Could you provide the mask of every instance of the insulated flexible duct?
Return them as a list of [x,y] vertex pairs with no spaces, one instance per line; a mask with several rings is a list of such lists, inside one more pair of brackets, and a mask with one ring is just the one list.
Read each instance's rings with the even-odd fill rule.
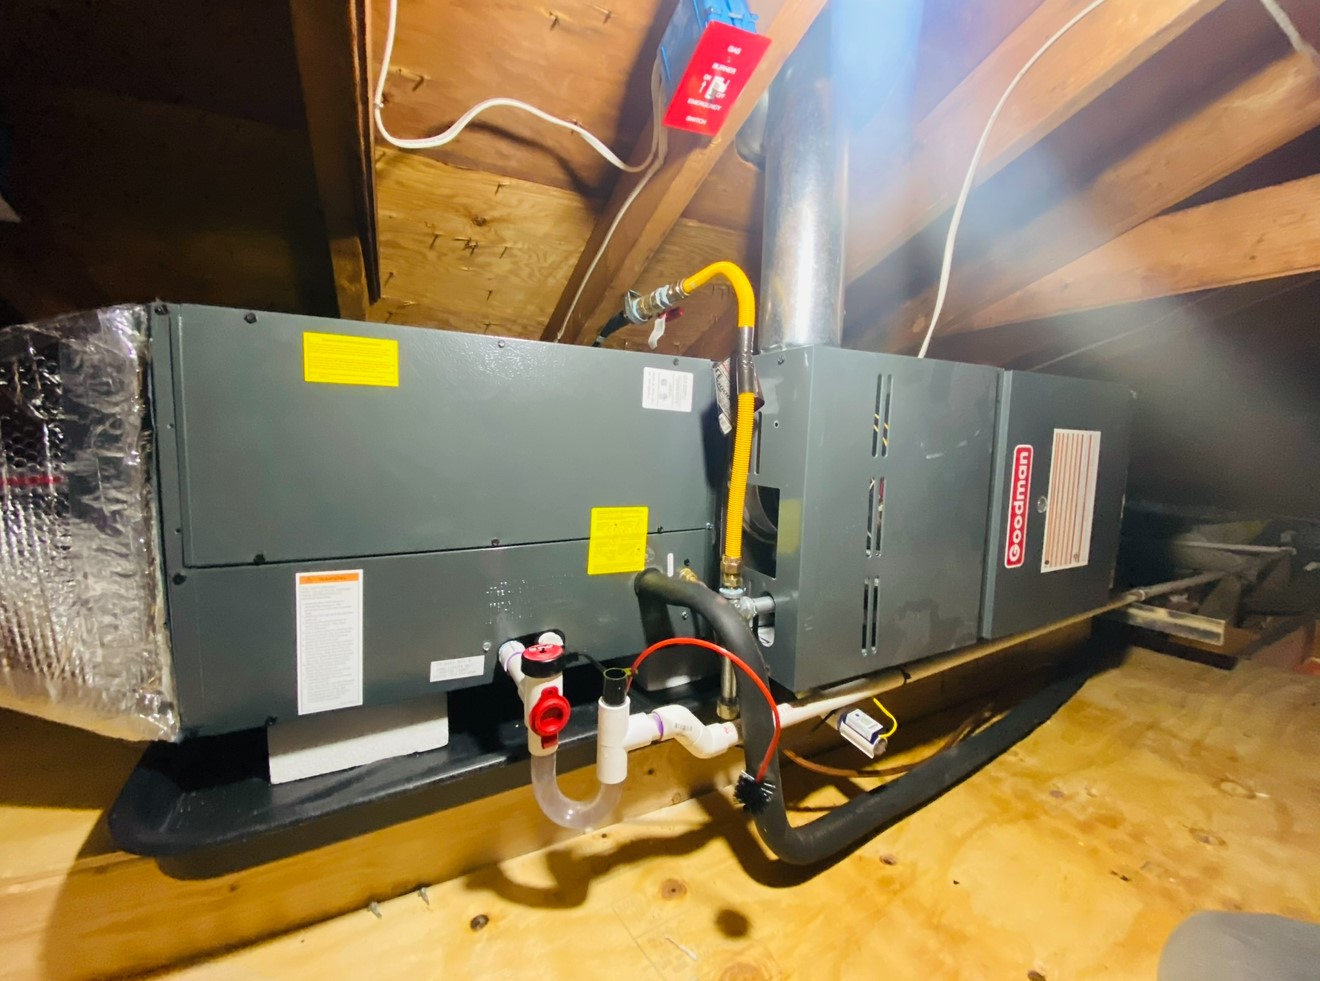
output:
[[[1049,719],[1085,682],[1091,672],[1083,671],[1056,681],[1019,703],[996,723],[897,780],[867,792],[810,823],[795,827],[789,823],[783,794],[778,755],[772,760],[765,777],[773,788],[766,806],[754,816],[761,838],[779,859],[795,865],[813,865],[825,860],[927,804],[1006,751]],[[729,602],[705,586],[668,577],[655,569],[641,573],[634,584],[638,593],[697,612],[709,622],[723,644],[749,664],[767,682],[768,670],[758,643],[740,615]],[[750,773],[766,752],[775,727],[772,709],[758,699],[743,700],[744,751]]]

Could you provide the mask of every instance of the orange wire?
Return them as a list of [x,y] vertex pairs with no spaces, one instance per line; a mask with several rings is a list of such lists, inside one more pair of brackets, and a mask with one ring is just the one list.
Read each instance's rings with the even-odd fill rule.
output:
[[770,763],[777,751],[780,739],[781,725],[777,704],[767,685],[751,668],[745,661],[727,649],[712,642],[696,638],[668,638],[652,645],[641,652],[633,662],[628,683],[630,688],[632,678],[643,661],[652,654],[664,648],[676,646],[695,646],[710,650],[729,660],[744,672],[750,680],[754,682],[771,708],[774,722],[774,729],[772,738],[757,773],[756,778],[758,782],[764,779]]

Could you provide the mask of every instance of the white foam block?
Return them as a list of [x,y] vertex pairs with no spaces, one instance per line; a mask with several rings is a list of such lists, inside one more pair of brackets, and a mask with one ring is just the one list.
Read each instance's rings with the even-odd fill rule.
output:
[[272,783],[280,784],[392,758],[436,749],[447,745],[449,736],[446,693],[441,693],[393,705],[340,710],[277,723],[267,728],[270,777]]

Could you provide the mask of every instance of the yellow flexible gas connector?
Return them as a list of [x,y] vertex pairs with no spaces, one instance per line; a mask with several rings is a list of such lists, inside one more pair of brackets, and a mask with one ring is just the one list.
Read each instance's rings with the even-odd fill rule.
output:
[[[749,384],[739,384],[737,396],[733,454],[728,491],[723,559],[721,566],[722,585],[733,588],[741,586],[742,537],[746,496],[754,427],[755,393]],[[688,294],[718,276],[725,278],[733,288],[736,299],[739,330],[734,375],[746,382],[750,379],[750,360],[754,349],[755,299],[750,281],[741,268],[728,260],[709,265],[681,282],[681,292]]]
[[681,286],[684,293],[689,294],[717,277],[723,277],[729,282],[734,291],[737,302],[738,323],[741,329],[752,330],[755,320],[755,299],[750,281],[742,269],[731,261],[719,261],[709,265],[682,281]]

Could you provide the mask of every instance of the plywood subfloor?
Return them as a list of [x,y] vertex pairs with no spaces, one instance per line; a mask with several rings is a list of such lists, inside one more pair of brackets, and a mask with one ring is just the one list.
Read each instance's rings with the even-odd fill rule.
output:
[[[1320,920],[1320,778],[1313,767],[1320,750],[1320,681],[1244,662],[1228,672],[1139,650],[1093,681],[1044,728],[964,784],[813,879],[768,860],[726,796],[708,795],[454,880],[307,928],[181,972],[188,978],[396,977],[835,978],[1153,978],[1160,948],[1175,924],[1196,909],[1242,909]],[[789,788],[809,809],[838,801],[842,789],[811,780]]]
[[[365,807],[355,818],[364,834],[320,846],[314,825],[302,852],[207,878],[193,878],[197,870],[120,853],[110,841],[104,815],[137,759],[140,748],[0,710],[0,978],[99,979],[192,962],[413,892],[420,884],[447,881],[574,837],[544,820],[526,786],[364,833],[385,817]],[[886,696],[892,709],[909,722],[894,742],[890,757],[921,755],[956,727],[968,710],[960,707],[931,717],[940,707],[966,704],[1078,649],[1090,632],[1084,618],[1002,642],[983,644],[977,657],[954,669],[920,679]],[[741,767],[739,753],[700,761],[672,742],[633,753],[630,776],[617,812],[622,819],[640,816],[732,782]],[[576,797],[590,793],[595,771],[589,767],[564,776],[565,792]],[[826,730],[792,736],[796,746],[799,739],[830,738]]]

